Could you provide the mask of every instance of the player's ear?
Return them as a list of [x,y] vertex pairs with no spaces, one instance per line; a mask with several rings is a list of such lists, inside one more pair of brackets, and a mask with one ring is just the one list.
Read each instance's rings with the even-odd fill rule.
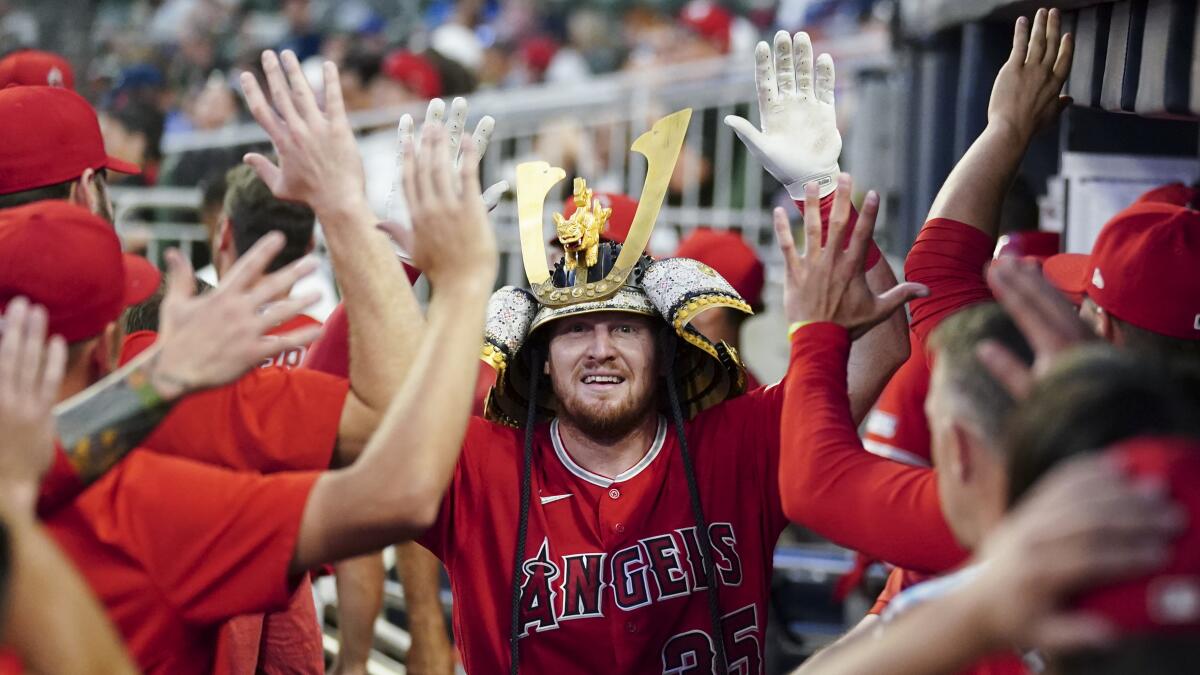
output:
[[94,169],[89,168],[84,170],[78,179],[72,184],[70,193],[68,199],[71,203],[84,207],[93,213],[97,213],[98,200],[94,187],[96,179],[96,173]]
[[974,440],[969,430],[957,422],[952,422],[950,432],[954,441],[951,453],[951,466],[947,468],[952,472],[952,476],[960,483],[967,483],[971,478],[974,470],[972,453],[974,446]]
[[111,373],[112,344],[115,333],[115,323],[110,322],[105,328],[100,335],[93,339],[88,355],[89,366],[92,382],[100,379]]
[[1118,335],[1119,328],[1112,316],[1099,306],[1095,306],[1095,312],[1097,333],[1107,342],[1111,344],[1120,344],[1118,338],[1123,336]]
[[215,242],[217,250],[222,251],[231,251],[233,247],[232,230],[231,224],[227,216],[222,215],[218,222]]

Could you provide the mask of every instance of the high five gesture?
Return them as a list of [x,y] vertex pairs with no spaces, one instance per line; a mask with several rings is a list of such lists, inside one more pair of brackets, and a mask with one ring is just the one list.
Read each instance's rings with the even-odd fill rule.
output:
[[805,251],[801,254],[797,253],[786,215],[779,207],[774,212],[774,226],[786,267],[786,279],[784,293],[785,310],[789,323],[834,322],[847,329],[853,338],[857,338],[885,319],[912,298],[925,296],[929,290],[921,284],[905,283],[897,285],[880,295],[874,294],[868,286],[863,266],[879,207],[879,197],[873,190],[867,193],[857,224],[849,235],[852,181],[848,174],[839,174],[836,184],[836,190],[827,237],[822,241],[819,189],[814,181],[805,187]]
[[784,30],[775,35],[773,51],[764,41],[758,44],[755,51],[756,72],[755,76],[761,124],[761,131],[744,118],[731,115],[724,120],[735,132],[749,150],[778,181],[785,186],[793,199],[804,200],[804,187],[810,180],[817,183],[821,198],[835,191],[842,143],[837,127],[834,103],[834,64],[829,54],[821,54],[813,63],[813,50],[809,36],[804,31],[791,36]]

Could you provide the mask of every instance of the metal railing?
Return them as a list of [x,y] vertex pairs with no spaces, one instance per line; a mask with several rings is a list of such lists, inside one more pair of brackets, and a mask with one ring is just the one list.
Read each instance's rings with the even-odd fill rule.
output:
[[[572,84],[477,92],[471,95],[469,129],[483,113],[497,118],[491,146],[481,166],[484,186],[503,179],[513,184],[516,163],[539,158],[586,178],[594,189],[639,195],[645,171],[645,160],[628,149],[632,142],[660,116],[688,106],[694,111],[671,192],[658,220],[651,249],[671,250],[676,242],[697,226],[738,229],[771,268],[780,260],[773,245],[769,207],[777,186],[723,123],[724,116],[735,113],[757,121],[752,62],[745,57],[705,61],[597,77]],[[200,196],[195,188],[114,188],[119,232],[141,231],[149,235],[148,256],[155,260],[163,243],[182,244],[185,253],[208,236],[195,222],[179,219],[179,207],[198,207]],[[381,211],[392,171],[392,138],[396,121],[406,112],[422,118],[424,104],[352,113],[351,124],[363,140],[366,166],[388,168],[368,171],[368,193],[376,210]],[[269,148],[267,134],[255,124],[241,124],[216,131],[173,134],[164,139],[164,151],[169,157],[224,148],[234,157],[247,150]],[[839,98],[853,97],[857,72],[885,67],[888,59],[876,41],[849,41],[827,46],[839,62]],[[502,256],[500,283],[522,283],[523,277],[514,200],[510,193],[493,214]],[[572,182],[565,180],[547,197],[547,211],[560,209]],[[156,221],[164,209],[172,209],[172,217]]]

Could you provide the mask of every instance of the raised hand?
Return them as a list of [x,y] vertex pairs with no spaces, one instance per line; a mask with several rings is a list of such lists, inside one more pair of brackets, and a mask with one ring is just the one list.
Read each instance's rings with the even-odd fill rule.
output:
[[160,333],[156,345],[160,350],[150,381],[166,400],[184,393],[231,382],[272,355],[310,343],[320,335],[320,327],[308,327],[278,336],[265,335],[274,327],[296,316],[320,298],[316,291],[277,302],[271,300],[286,293],[297,281],[315,269],[317,261],[306,257],[270,274],[264,272],[286,243],[282,234],[273,231],[254,244],[233,266],[218,288],[198,297],[190,264],[177,250],[169,251],[167,289],[160,311]]
[[320,106],[293,52],[285,50],[281,56],[266,50],[261,58],[271,98],[269,103],[253,74],[242,73],[240,81],[249,110],[271,139],[278,157],[278,166],[259,153],[249,153],[244,157],[276,197],[308,203],[327,227],[341,221],[340,214],[369,212],[366,202],[364,173],[357,143],[346,116],[337,68],[331,61],[323,64],[324,100]]
[[[385,211],[386,220],[398,224],[407,229],[412,229],[411,218],[402,182],[406,162],[410,160],[419,147],[419,134],[414,137],[414,121],[410,115],[404,114],[398,124],[396,148],[396,165],[392,186],[388,194]],[[449,138],[449,152],[454,161],[455,168],[461,168],[464,149],[462,142],[468,106],[464,98],[457,97],[452,101],[447,121],[445,103],[440,99],[431,100],[426,112],[425,125],[445,123]],[[476,157],[481,158],[486,152],[495,123],[492,117],[484,116],[477,124],[469,142],[474,148]],[[500,181],[489,187],[482,195],[486,207],[489,212],[496,207],[509,186],[506,181]]]
[[1097,338],[1058,291],[1047,282],[1037,264],[1011,258],[1002,258],[993,262],[988,271],[988,284],[996,298],[1017,324],[1034,351],[1035,360],[1031,368],[996,341],[987,340],[977,347],[978,357],[995,379],[1005,387],[1014,398],[1021,399],[1027,395],[1037,377],[1045,374],[1062,353],[1078,345]]
[[1070,70],[1073,51],[1073,37],[1069,34],[1061,35],[1061,21],[1059,9],[1039,9],[1035,15],[1031,30],[1028,18],[1020,17],[1016,23],[1011,54],[995,80],[988,108],[988,123],[1009,125],[1022,139],[1027,139],[1039,130],[1051,124],[1071,102],[1071,98],[1060,94]]
[[1094,617],[1064,611],[1060,605],[1071,593],[1087,586],[1151,570],[1165,561],[1171,539],[1184,525],[1184,512],[1169,502],[1160,484],[1134,483],[1123,476],[1113,457],[1093,455],[1070,459],[1043,478],[985,541],[977,557],[987,566],[965,592],[971,595],[982,620],[980,627],[994,637],[999,645],[1060,649],[1094,646],[1112,638],[1111,629]]
[[41,478],[53,460],[55,427],[52,412],[63,377],[66,359],[66,344],[60,336],[46,338],[48,319],[46,309],[37,305],[31,306],[27,299],[19,297],[9,302],[0,329],[0,479],[1,487],[23,510],[27,508],[31,512]]
[[444,125],[434,122],[425,125],[421,135],[419,151],[406,158],[403,169],[402,186],[411,216],[412,226],[410,230],[391,220],[379,224],[403,249],[410,252],[415,265],[425,273],[435,288],[462,281],[493,284],[498,267],[496,244],[479,184],[478,171],[479,156],[474,145],[469,143],[463,150],[461,160],[455,163],[449,133]]
[[859,337],[915,297],[922,297],[929,292],[924,285],[913,283],[902,283],[877,296],[869,289],[863,267],[868,243],[872,235],[879,206],[879,197],[873,190],[867,193],[857,223],[846,242],[849,225],[852,182],[849,174],[839,174],[831,213],[827,241],[822,241],[819,191],[815,182],[810,182],[805,188],[805,252],[797,254],[787,215],[778,207],[774,213],[775,230],[786,265],[786,279],[784,291],[785,312],[789,323],[827,321],[846,327],[853,339]]
[[834,103],[834,64],[829,54],[822,54],[817,58],[814,72],[813,51],[809,36],[802,31],[791,36],[784,30],[775,35],[773,52],[766,42],[759,42],[755,51],[756,70],[755,75],[761,124],[761,130],[742,117],[730,115],[724,120],[771,175],[784,185],[794,200],[804,199],[804,185],[815,180],[822,197],[835,191],[842,143],[836,123]]

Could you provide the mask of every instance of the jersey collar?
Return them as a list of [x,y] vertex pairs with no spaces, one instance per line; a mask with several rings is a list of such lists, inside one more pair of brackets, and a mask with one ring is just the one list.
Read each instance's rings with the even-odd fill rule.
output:
[[560,461],[568,471],[577,477],[600,487],[606,488],[633,478],[651,464],[660,452],[665,442],[667,431],[667,423],[665,418],[660,414],[654,440],[649,450],[637,464],[618,475],[611,478],[590,471],[577,464],[565,449],[561,440],[557,418],[551,421],[550,428],[550,435],[554,451]]

